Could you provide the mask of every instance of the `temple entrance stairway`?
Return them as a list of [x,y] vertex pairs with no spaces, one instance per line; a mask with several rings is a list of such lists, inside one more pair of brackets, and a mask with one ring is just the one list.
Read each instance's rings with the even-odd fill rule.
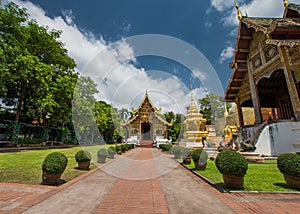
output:
[[140,140],[140,147],[145,148],[153,148],[153,140]]

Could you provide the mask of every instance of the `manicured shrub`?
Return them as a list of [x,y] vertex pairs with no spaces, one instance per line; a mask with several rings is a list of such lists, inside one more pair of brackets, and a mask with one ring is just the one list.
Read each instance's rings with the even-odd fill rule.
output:
[[183,148],[182,147],[181,152],[182,159],[186,159],[184,158],[191,156],[191,150],[188,148]]
[[107,150],[108,154],[115,154],[116,152],[116,147],[114,146],[110,146]]
[[122,152],[124,152],[128,150],[126,144],[122,144],[121,146]]
[[163,152],[167,152],[171,150],[170,149],[172,148],[172,145],[166,144],[160,144],[159,147]]
[[122,152],[122,147],[120,145],[116,145],[116,147],[115,148],[117,153]]
[[206,151],[200,148],[197,149],[196,148],[193,152],[192,150],[192,158],[195,164],[196,163],[197,163],[201,165],[207,163],[208,157],[208,155]]
[[107,149],[108,157],[109,158],[113,159],[116,152],[116,150],[115,146],[111,146]]
[[277,160],[277,166],[281,173],[283,174],[287,174],[287,175],[300,178],[300,155],[295,154],[291,153],[286,153],[279,155],[279,156]]
[[105,161],[107,157],[107,149],[103,148],[102,148],[98,150],[97,155],[97,162],[100,163],[105,163]]
[[59,174],[63,173],[67,165],[68,161],[67,157],[63,154],[58,152],[54,152],[47,155],[43,162],[42,167],[43,174],[50,174],[54,175],[55,174]]
[[28,138],[20,138],[19,137],[18,142],[20,145],[35,144],[41,144],[42,142],[42,140],[40,139],[32,138],[34,139]]
[[224,150],[218,154],[216,160],[215,159],[215,164],[219,171],[221,173],[225,175],[230,175],[240,177],[244,177],[248,168],[248,163],[244,157],[240,154],[237,152],[230,150]]
[[78,151],[75,155],[75,158],[78,163],[86,162],[91,161],[91,155],[88,151],[82,150]]
[[104,148],[100,148],[98,151],[97,156],[100,157],[105,157],[106,159],[107,155],[107,150]]
[[125,144],[126,146],[126,151],[131,150],[131,144]]
[[174,154],[174,158],[176,159],[180,158],[182,148],[180,146],[176,145],[177,146],[173,146],[170,150],[170,153],[173,154]]

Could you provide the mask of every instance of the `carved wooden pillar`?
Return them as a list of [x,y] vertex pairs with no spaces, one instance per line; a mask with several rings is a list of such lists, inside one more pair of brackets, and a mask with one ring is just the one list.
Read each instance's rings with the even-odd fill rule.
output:
[[238,112],[239,126],[242,127],[244,126],[244,122],[242,108],[241,106],[239,97],[237,97],[236,100],[237,110]]
[[297,91],[297,86],[296,86],[292,72],[290,68],[290,61],[288,48],[286,46],[282,46],[278,48],[279,50],[281,61],[283,65],[283,68],[286,81],[289,94],[293,111],[294,116],[297,121],[299,121],[300,119],[300,102],[299,97]]
[[263,122],[262,120],[262,116],[260,102],[257,89],[256,84],[254,80],[253,73],[253,67],[251,61],[248,60],[247,64],[248,68],[249,81],[251,93],[251,96],[254,109],[256,123],[258,123],[259,124]]

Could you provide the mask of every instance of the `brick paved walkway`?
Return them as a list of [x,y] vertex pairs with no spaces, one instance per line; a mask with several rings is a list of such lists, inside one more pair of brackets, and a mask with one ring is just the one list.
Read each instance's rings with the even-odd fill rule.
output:
[[[127,169],[121,177],[131,177],[131,179],[120,178],[111,191],[97,209],[96,213],[102,214],[103,213],[113,213],[117,214],[121,213],[125,214],[144,213],[168,213],[167,205],[161,185],[160,181],[156,174],[154,163],[151,151],[151,149],[141,149],[138,155],[133,159],[137,161],[132,162],[131,166]],[[142,180],[141,178],[146,178]]]
[[47,186],[0,183],[0,213],[68,213],[72,214],[79,213],[206,213],[288,213],[295,214],[299,212],[300,208],[300,194],[260,193],[221,193],[200,178],[177,163],[168,156],[162,154],[159,150],[142,148],[133,150],[104,165],[100,168],[94,169],[79,177],[59,187],[51,187]]

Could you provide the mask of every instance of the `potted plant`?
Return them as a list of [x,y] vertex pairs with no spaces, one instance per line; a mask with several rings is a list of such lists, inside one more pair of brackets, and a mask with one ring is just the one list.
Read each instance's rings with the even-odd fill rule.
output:
[[195,149],[192,153],[191,155],[195,166],[196,170],[205,170],[207,165],[208,155],[206,151],[200,148],[199,149]]
[[97,157],[97,162],[100,163],[105,163],[105,162],[107,155],[107,150],[104,148],[102,148],[98,150]]
[[122,153],[125,153],[127,150],[127,148],[126,144],[123,144],[121,145]]
[[191,151],[189,148],[182,148],[181,153],[182,158],[183,162],[183,164],[191,164],[191,158],[192,160]]
[[280,171],[284,176],[284,178],[286,182],[290,187],[300,190],[300,155],[291,153],[286,153],[279,155],[279,157],[277,159],[277,166]]
[[116,147],[112,146],[111,146],[107,149],[108,157],[108,158],[113,159],[115,154],[116,154]]
[[117,154],[120,155],[122,154],[122,149],[120,145],[116,145],[115,149],[116,149]]
[[224,150],[218,154],[215,161],[216,167],[218,168],[219,172],[223,174],[223,178],[224,182],[227,187],[235,189],[239,189],[243,187],[244,179],[244,177],[247,171],[248,167],[248,163],[246,159],[242,155],[235,151],[229,150]]
[[61,176],[65,169],[67,165],[68,161],[67,157],[63,154],[58,152],[54,152],[49,154],[48,154],[44,160],[42,166],[42,184],[47,185],[54,185],[58,184],[59,180],[60,180]]
[[174,153],[174,159],[179,159],[181,156],[181,147],[177,145],[175,146],[173,146],[171,150],[170,150],[173,155]]
[[87,151],[83,150],[79,150],[81,151],[78,151],[75,155],[76,162],[78,163],[78,169],[86,170],[89,169],[91,158],[91,154]]
[[160,144],[159,147],[163,152],[167,152],[171,150],[172,146],[173,145],[167,144]]

